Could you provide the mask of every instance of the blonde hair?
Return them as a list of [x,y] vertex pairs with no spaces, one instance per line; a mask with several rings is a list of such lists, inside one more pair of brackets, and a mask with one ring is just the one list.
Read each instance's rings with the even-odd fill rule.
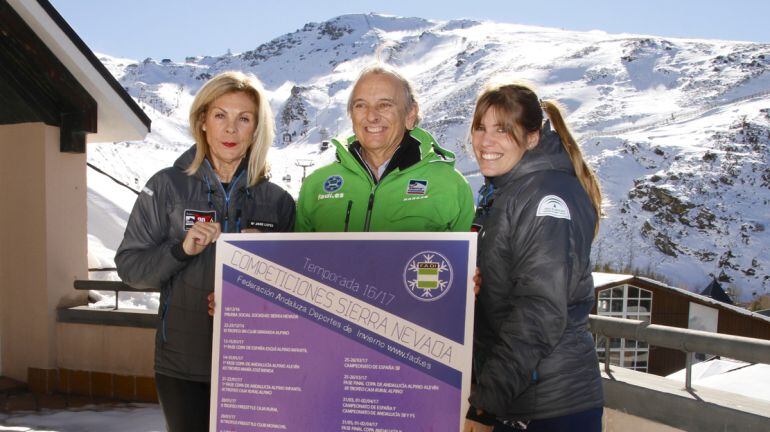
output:
[[571,161],[577,177],[590,199],[597,215],[594,236],[598,233],[602,199],[600,186],[596,174],[587,164],[577,143],[571,133],[563,118],[562,110],[556,101],[546,100],[540,100],[535,93],[528,85],[519,83],[490,86],[478,98],[472,122],[472,131],[480,125],[482,118],[489,108],[494,108],[498,120],[511,138],[521,147],[525,147],[524,137],[516,137],[516,124],[527,133],[539,132],[543,125],[545,111],[561,141]]
[[356,87],[362,79],[369,75],[386,75],[395,79],[401,86],[404,92],[405,112],[409,112],[413,107],[416,108],[416,116],[414,126],[418,125],[421,119],[419,111],[419,106],[413,86],[410,81],[403,76],[398,70],[391,66],[381,63],[376,63],[364,68],[357,79],[349,96],[347,106],[347,112],[349,116],[352,114],[352,108],[354,92]]
[[189,120],[191,133],[196,143],[196,153],[193,161],[186,171],[187,175],[193,175],[201,166],[205,158],[210,156],[210,150],[205,133],[202,128],[208,108],[213,101],[224,95],[235,92],[243,92],[253,100],[257,108],[256,117],[257,123],[250,147],[247,175],[247,182],[249,186],[253,186],[261,179],[267,176],[269,169],[267,162],[267,154],[275,136],[275,125],[272,111],[262,85],[256,77],[235,71],[229,71],[218,74],[209,80],[197,93],[190,109]]

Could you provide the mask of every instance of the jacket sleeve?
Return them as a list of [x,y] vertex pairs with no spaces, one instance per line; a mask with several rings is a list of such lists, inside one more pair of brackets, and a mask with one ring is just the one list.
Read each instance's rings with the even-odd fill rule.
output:
[[537,203],[524,209],[520,218],[511,222],[509,242],[512,252],[501,257],[499,264],[506,269],[497,282],[502,284],[497,287],[481,287],[482,291],[488,289],[506,292],[505,300],[509,305],[505,313],[492,323],[500,337],[488,348],[485,364],[476,373],[477,383],[470,400],[472,405],[490,413],[503,414],[514,399],[537,380],[537,368],[540,361],[551,354],[563,335],[567,322],[569,284],[574,252],[573,229],[572,220],[547,216],[536,216]]
[[162,288],[171,277],[185,267],[186,261],[176,259],[171,250],[180,244],[179,240],[169,238],[169,217],[167,205],[169,199],[162,173],[158,173],[150,179],[137,198],[128,221],[123,240],[117,251],[115,259],[119,277],[130,286],[141,289]]
[[309,209],[307,208],[309,199],[308,196],[309,193],[307,189],[308,181],[305,181],[300,190],[296,208],[296,221],[294,227],[294,232],[312,232],[316,231],[311,222]]
[[460,232],[469,232],[475,215],[475,206],[471,189],[469,184],[459,172],[455,172],[459,178],[457,189],[457,196],[458,214],[451,227],[451,231]]

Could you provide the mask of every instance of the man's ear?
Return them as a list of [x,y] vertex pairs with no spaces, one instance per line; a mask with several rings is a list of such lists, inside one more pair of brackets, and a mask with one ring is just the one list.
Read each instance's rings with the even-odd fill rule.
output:
[[419,109],[417,102],[413,102],[411,107],[407,113],[405,120],[406,129],[411,130],[415,128],[417,121]]

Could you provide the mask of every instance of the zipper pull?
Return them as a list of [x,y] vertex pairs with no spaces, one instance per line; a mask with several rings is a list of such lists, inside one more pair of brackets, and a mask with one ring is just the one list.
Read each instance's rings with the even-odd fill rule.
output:
[[348,232],[349,230],[349,223],[351,210],[353,203],[352,199],[348,201],[345,219],[344,228],[344,232]]
[[370,194],[366,215],[364,229],[365,232],[368,232],[370,229],[371,215],[373,207],[374,197],[374,189]]

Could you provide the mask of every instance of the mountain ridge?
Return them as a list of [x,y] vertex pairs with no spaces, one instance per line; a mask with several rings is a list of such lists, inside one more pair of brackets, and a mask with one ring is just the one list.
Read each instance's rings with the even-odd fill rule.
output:
[[[568,120],[590,164],[596,168],[605,192],[604,215],[593,258],[598,267],[661,275],[668,282],[697,292],[715,276],[746,302],[768,292],[770,285],[770,210],[770,171],[767,167],[770,142],[770,65],[770,44],[572,31],[471,20],[440,21],[354,13],[307,25],[239,54],[188,57],[185,62],[116,59],[103,54],[102,61],[153,119],[153,132],[142,142],[91,145],[88,160],[139,190],[150,174],[169,164],[193,142],[186,130],[187,110],[200,84],[220,71],[235,69],[255,74],[264,83],[276,118],[277,138],[271,156],[274,180],[296,196],[303,170],[294,163],[301,158],[314,162],[312,169],[333,160],[332,150],[320,150],[321,140],[351,132],[345,109],[347,96],[361,68],[378,60],[393,64],[415,83],[424,120],[421,126],[431,131],[441,144],[458,154],[457,165],[475,189],[482,183],[466,138],[475,98],[487,81],[502,74],[535,83],[541,98],[558,100],[567,108]],[[99,241],[122,227],[90,226],[91,240],[108,252],[118,246]],[[96,259],[109,264],[109,256]]]

